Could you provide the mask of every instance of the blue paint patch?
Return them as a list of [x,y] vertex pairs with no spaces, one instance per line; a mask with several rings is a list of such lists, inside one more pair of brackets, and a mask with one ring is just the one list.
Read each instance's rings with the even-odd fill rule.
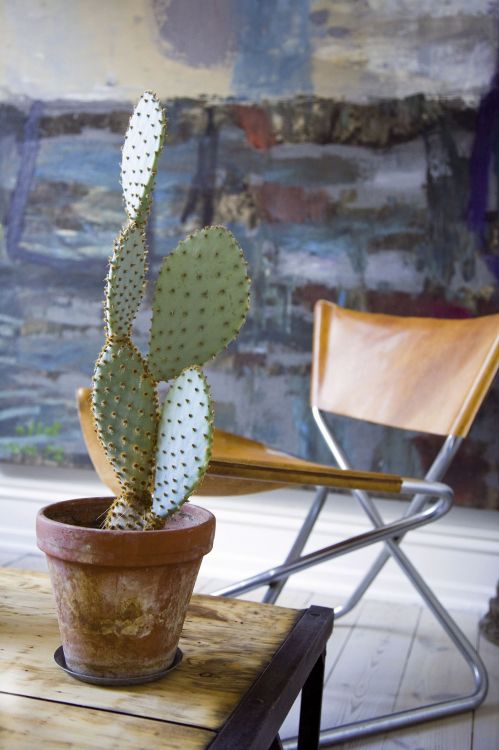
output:
[[22,234],[24,221],[24,214],[35,170],[39,146],[39,123],[43,110],[43,104],[39,101],[35,101],[31,106],[24,128],[20,167],[16,184],[11,199],[6,237],[7,255],[12,259],[16,258],[20,239]]
[[323,256],[330,256],[336,254],[337,252],[341,253],[345,250],[338,241],[338,237],[332,233],[330,228],[326,225],[294,224],[275,224],[265,226],[266,234],[272,238],[273,242],[287,253],[302,252],[305,250],[312,255]]
[[266,96],[293,95],[312,92],[311,67],[310,61],[311,53],[309,9],[309,0],[298,3],[294,0],[241,0],[238,6],[236,17],[236,28],[238,32],[236,47],[236,57],[233,72],[232,89],[235,95],[246,97],[253,100]]
[[93,363],[98,355],[102,342],[96,343],[90,336],[82,337],[79,330],[72,339],[60,337],[55,348],[54,343],[55,336],[43,335],[24,336],[18,341],[17,353],[20,367],[46,373],[57,374],[74,371],[89,374],[93,371]]
[[219,133],[219,143],[218,166],[232,175],[247,179],[249,175],[256,174],[265,174],[268,170],[270,161],[269,152],[260,151],[248,147],[247,141],[243,131],[233,125],[229,125]]
[[36,168],[36,181],[78,183],[110,190],[119,190],[122,135],[104,131],[92,130],[87,128],[80,134],[55,136],[43,139],[40,145]]
[[120,136],[108,132],[85,129],[81,135],[63,135],[42,139],[37,150],[33,177],[29,186],[29,194],[25,203],[22,232],[18,240],[17,257],[23,261],[55,266],[60,268],[84,261],[107,258],[110,254],[115,236],[123,221],[124,213],[119,182]]
[[[149,249],[152,263],[154,268],[159,264],[165,255],[171,251],[186,234],[180,223],[180,217],[182,213],[192,180],[192,175],[196,172],[197,154],[193,140],[171,145],[167,143],[164,156],[159,162],[157,175],[153,209],[149,224],[151,231]],[[174,119],[170,116],[170,122]]]

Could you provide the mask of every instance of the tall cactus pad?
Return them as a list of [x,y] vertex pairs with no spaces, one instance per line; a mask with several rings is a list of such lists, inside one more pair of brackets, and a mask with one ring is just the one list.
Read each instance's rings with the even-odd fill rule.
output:
[[122,154],[121,171],[123,194],[127,212],[131,220],[140,223],[145,223],[150,208],[158,159],[164,144],[166,133],[166,116],[156,96],[151,92],[145,92],[139,101],[132,115],[125,138]]
[[154,378],[158,380],[168,380],[176,376],[189,365],[201,365],[216,355],[235,337],[244,321],[249,305],[249,279],[247,275],[247,265],[242,252],[233,235],[226,228],[214,226],[198,231],[180,243],[173,252],[164,259],[158,278],[153,303],[153,312],[148,365]]
[[106,320],[108,336],[118,338],[122,338],[130,335],[130,328],[143,297],[147,267],[147,252],[143,230],[132,222],[118,236],[110,262],[106,286]]
[[198,368],[194,367],[183,371],[170,387],[163,407],[158,434],[155,486],[152,509],[155,515],[165,519],[188,499],[205,474],[210,459],[213,433],[213,418],[210,395],[206,378]]
[[99,438],[119,479],[124,495],[143,496],[150,493],[153,484],[158,418],[158,403],[154,382],[139,351],[128,341],[111,341],[106,343],[97,361],[94,376],[93,407]]

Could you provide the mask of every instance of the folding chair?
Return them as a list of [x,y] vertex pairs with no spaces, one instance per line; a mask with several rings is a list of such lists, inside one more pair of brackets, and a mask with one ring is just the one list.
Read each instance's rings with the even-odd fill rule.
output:
[[[487,673],[477,653],[399,546],[407,531],[437,520],[451,508],[452,496],[450,488],[440,482],[469,429],[499,366],[499,315],[460,320],[399,317],[349,311],[322,300],[315,307],[311,389],[311,405],[314,419],[339,468],[305,461],[271,449],[261,443],[216,430],[212,460],[199,494],[225,495],[255,492],[286,485],[316,484],[318,492],[284,563],[218,591],[214,595],[237,595],[265,585],[269,587],[263,601],[274,603],[289,577],[309,567],[383,540],[384,548],[346,603],[335,609],[335,617],[341,617],[353,608],[392,556],[424,600],[467,663],[474,678],[474,690],[470,695],[323,730],[320,747],[473,709],[484,700],[487,690]],[[410,479],[387,474],[353,471],[322,415],[322,411],[400,428],[442,435],[447,438],[424,479]],[[348,489],[356,499],[372,523],[373,529],[306,555],[301,554],[331,488]],[[88,389],[79,390],[80,417],[89,452],[100,477],[116,492],[117,481],[96,438],[91,422]],[[412,498],[403,517],[385,525],[372,497],[372,493],[398,495]],[[286,741],[284,748],[294,748],[294,741]]]

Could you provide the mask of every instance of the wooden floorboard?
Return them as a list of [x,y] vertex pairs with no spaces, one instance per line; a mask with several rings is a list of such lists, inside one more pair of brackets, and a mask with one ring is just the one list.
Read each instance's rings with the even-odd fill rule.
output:
[[[394,707],[398,711],[438,701],[459,697],[470,693],[473,689],[473,680],[466,664],[433,616],[424,607],[420,620],[405,672]],[[471,746],[472,722],[472,713],[464,714],[391,733],[380,739],[377,744],[365,745],[370,750],[419,750],[441,750],[448,748],[454,750],[469,750]],[[458,613],[459,625],[471,641],[476,641],[476,613]]]
[[[361,605],[360,615],[347,643],[334,667],[328,675],[324,691],[323,718],[323,727],[335,727],[339,725],[377,716],[390,711],[394,703],[418,620],[420,609],[417,605],[392,605],[388,611],[384,603],[367,601]],[[366,747],[366,740],[359,742],[344,743],[338,747],[346,749]]]

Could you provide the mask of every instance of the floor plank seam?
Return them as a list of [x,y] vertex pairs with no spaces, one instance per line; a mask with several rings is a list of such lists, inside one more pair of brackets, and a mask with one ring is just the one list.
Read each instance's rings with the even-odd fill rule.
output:
[[171,718],[166,719],[158,717],[153,717],[142,714],[120,710],[119,708],[110,708],[71,702],[71,701],[45,697],[29,695],[21,693],[6,691],[0,689],[0,694],[3,695],[19,697],[58,705],[63,705],[78,709],[88,709],[96,711],[134,718],[165,724],[170,724],[182,727],[188,726],[192,728],[209,732],[214,732],[214,730],[204,726],[192,723],[190,724]]
[[420,607],[417,615],[416,622],[413,628],[408,649],[405,657],[404,664],[398,683],[392,705],[392,711],[395,711],[399,698],[403,682],[406,676],[408,667],[414,648],[423,613],[423,608]]

